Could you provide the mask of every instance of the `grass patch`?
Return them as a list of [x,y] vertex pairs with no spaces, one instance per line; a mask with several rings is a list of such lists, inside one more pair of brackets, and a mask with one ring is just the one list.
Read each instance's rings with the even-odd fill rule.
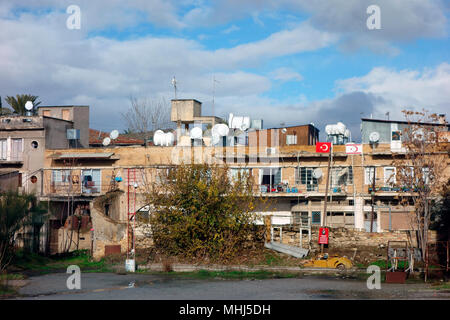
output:
[[26,271],[37,271],[41,273],[45,273],[54,271],[64,269],[71,265],[78,265],[83,272],[111,272],[111,267],[103,258],[99,261],[94,261],[90,256],[87,250],[78,250],[64,255],[48,257],[44,257],[37,254],[20,251],[17,253],[13,261],[14,268]]
[[7,280],[24,280],[25,278],[25,276],[21,274],[12,274],[8,273],[6,274],[0,274],[0,281]]
[[[382,269],[386,269],[386,260],[378,260],[368,264],[370,265],[374,265],[378,266]],[[398,264],[398,268],[402,269],[403,268],[408,268],[409,264],[407,261],[399,261]],[[388,268],[391,268],[391,264],[389,261],[388,266]]]
[[8,286],[2,285],[0,283],[0,298],[5,297],[7,297],[12,296],[16,294],[16,291],[12,288]]

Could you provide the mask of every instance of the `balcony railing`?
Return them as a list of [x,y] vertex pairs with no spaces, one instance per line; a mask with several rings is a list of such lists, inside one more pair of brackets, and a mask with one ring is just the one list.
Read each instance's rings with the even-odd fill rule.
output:
[[[375,186],[375,192],[417,192],[418,190],[417,188],[403,187],[399,187],[381,186]],[[368,186],[368,191],[370,194],[373,190],[372,186]]]
[[[320,185],[316,184],[302,185],[303,184],[291,186],[286,184],[270,185],[266,184],[261,184],[258,191],[263,194],[276,194],[283,193],[292,195],[297,194],[323,193],[325,193],[325,186]],[[353,192],[352,186],[339,186],[335,187],[333,186],[329,188],[328,194],[339,194]]]

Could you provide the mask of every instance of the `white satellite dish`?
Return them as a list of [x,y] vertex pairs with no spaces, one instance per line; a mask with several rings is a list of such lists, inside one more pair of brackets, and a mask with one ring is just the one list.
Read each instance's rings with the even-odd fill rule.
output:
[[312,175],[313,175],[314,178],[318,179],[322,177],[323,173],[321,169],[319,168],[318,168],[314,170]]
[[286,130],[288,129],[284,128],[280,131],[284,134],[288,131]]
[[31,111],[33,108],[34,107],[32,101],[27,101],[25,104],[25,109],[29,111]]
[[229,127],[232,127],[232,122],[234,117],[233,113],[230,113],[229,116],[228,123]]
[[175,136],[172,132],[168,132],[167,134],[166,132],[164,136],[165,140],[165,142],[164,140],[166,146],[172,146],[174,144]]
[[215,133],[213,134],[212,135],[212,144],[215,145],[219,144],[221,139],[220,135]]
[[119,131],[117,130],[113,130],[112,132],[111,130],[110,137],[112,140],[117,139],[119,135]]
[[344,135],[345,137],[349,138],[350,136],[350,130],[348,129],[346,129]]
[[375,143],[379,141],[380,138],[380,134],[378,132],[374,131],[375,132],[371,132],[369,136],[369,140],[371,143]]
[[105,137],[103,140],[102,144],[105,146],[107,146],[111,143],[111,139],[109,137]]
[[190,130],[190,138],[193,139],[202,139],[203,133],[201,128],[199,127],[195,127]]
[[212,135],[216,134],[219,136],[226,136],[228,135],[230,130],[228,126],[225,124],[217,124],[213,126],[212,131]]
[[156,130],[153,137],[153,141],[154,145],[162,145],[164,141],[163,142],[164,136],[164,132],[161,130]]
[[346,126],[344,123],[340,122],[339,121],[336,125],[336,126],[338,133],[339,134],[343,135],[345,134]]

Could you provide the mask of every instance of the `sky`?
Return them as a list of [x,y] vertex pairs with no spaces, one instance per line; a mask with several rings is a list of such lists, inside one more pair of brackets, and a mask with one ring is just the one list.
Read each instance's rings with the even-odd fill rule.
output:
[[[21,94],[36,94],[43,105],[90,105],[90,127],[106,131],[127,129],[121,114],[130,107],[130,97],[154,101],[163,99],[168,102],[175,97],[171,81],[175,75],[177,82],[177,98],[196,99],[203,103],[202,115],[212,115],[214,98],[214,115],[228,118],[229,113],[263,120],[266,128],[314,123],[323,133],[325,125],[341,121],[349,127],[355,140],[360,138],[360,117],[385,119],[388,111],[390,119],[402,120],[403,109],[426,110],[437,113],[448,113],[450,104],[450,51],[449,32],[450,0],[220,0],[214,1],[192,0],[167,1],[159,0],[39,0],[0,0],[0,97]],[[367,25],[373,13],[366,10],[371,4],[379,7],[380,29],[369,29]],[[67,9],[74,5],[80,9],[79,28],[73,28],[74,11]]]

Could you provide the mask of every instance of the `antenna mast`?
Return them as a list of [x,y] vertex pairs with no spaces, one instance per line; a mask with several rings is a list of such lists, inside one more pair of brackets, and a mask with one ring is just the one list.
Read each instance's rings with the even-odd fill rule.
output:
[[174,77],[173,75],[172,84],[174,88],[175,101],[177,98],[177,82],[175,76]]
[[213,91],[212,108],[212,116],[215,116],[215,83],[221,83],[215,79],[215,75],[213,75]]

